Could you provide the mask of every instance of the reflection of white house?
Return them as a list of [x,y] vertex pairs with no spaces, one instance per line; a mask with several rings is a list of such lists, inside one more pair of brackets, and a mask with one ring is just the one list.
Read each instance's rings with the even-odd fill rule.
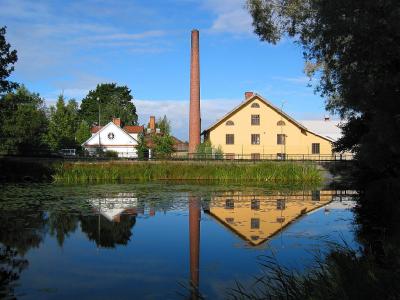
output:
[[98,213],[102,215],[110,221],[118,220],[119,215],[124,212],[130,212],[137,207],[137,198],[133,198],[133,194],[129,193],[119,193],[117,197],[113,198],[107,198],[89,199],[90,205],[94,207]]
[[98,150],[109,151],[113,151],[117,152],[119,157],[123,157],[136,158],[137,156],[138,134],[143,133],[143,126],[125,126],[121,129],[121,120],[118,118],[114,118],[113,121],[104,126],[97,126],[92,128],[92,136],[86,141],[82,145],[83,148],[88,151],[90,155],[95,155]]

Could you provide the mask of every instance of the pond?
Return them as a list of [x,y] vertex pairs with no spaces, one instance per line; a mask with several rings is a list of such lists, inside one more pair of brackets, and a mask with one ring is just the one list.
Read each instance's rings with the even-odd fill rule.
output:
[[245,284],[251,282],[260,270],[260,256],[273,256],[281,264],[300,271],[306,269],[312,262],[317,250],[327,249],[329,241],[346,242],[357,248],[352,209],[354,192],[347,190],[293,190],[289,189],[273,190],[258,187],[189,185],[155,184],[128,184],[65,186],[48,184],[2,185],[0,195],[0,298],[6,295],[20,299],[183,299],[190,294],[192,285],[198,288],[202,296],[208,299],[224,299],[237,282]]

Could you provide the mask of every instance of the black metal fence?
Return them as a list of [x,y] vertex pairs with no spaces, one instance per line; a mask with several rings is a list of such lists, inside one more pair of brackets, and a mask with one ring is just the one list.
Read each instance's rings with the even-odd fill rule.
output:
[[223,154],[185,153],[174,153],[171,155],[155,155],[151,157],[146,157],[142,158],[138,157],[132,157],[132,152],[122,153],[118,153],[119,157],[100,155],[92,155],[94,156],[80,154],[74,155],[63,155],[59,153],[54,153],[43,151],[32,151],[31,153],[21,154],[10,153],[8,154],[0,153],[0,157],[18,157],[22,158],[27,157],[39,157],[47,159],[79,161],[96,161],[119,160],[155,161],[169,160],[172,161],[230,161],[234,162],[265,161],[315,161],[319,162],[338,161],[350,161],[354,159],[354,154],[333,154],[329,155],[319,154],[259,154],[255,155],[249,154]]

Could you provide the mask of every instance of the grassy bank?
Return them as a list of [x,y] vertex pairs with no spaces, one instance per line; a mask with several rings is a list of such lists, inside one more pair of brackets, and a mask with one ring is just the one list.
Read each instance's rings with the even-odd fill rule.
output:
[[124,163],[103,162],[99,163],[65,163],[57,168],[53,177],[56,182],[67,183],[98,182],[153,181],[158,180],[196,180],[230,182],[286,183],[285,184],[295,183],[318,184],[322,181],[322,177],[320,173],[314,165],[301,163],[287,162],[277,162],[243,163],[238,164],[232,163],[220,163],[158,162],[156,163],[146,162]]

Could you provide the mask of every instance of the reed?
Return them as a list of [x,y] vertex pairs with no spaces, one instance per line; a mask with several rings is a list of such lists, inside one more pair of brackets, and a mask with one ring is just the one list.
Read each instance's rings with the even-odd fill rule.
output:
[[69,183],[96,182],[115,182],[138,181],[144,182],[148,181],[167,180],[172,180],[182,181],[186,180],[199,181],[240,182],[276,183],[285,184],[296,183],[319,184],[322,180],[322,176],[316,167],[310,164],[291,162],[270,162],[248,163],[214,163],[204,162],[200,163],[182,162],[145,162],[123,163],[113,162],[91,163],[84,163],[65,163],[56,168],[56,171],[53,177],[56,182]]

